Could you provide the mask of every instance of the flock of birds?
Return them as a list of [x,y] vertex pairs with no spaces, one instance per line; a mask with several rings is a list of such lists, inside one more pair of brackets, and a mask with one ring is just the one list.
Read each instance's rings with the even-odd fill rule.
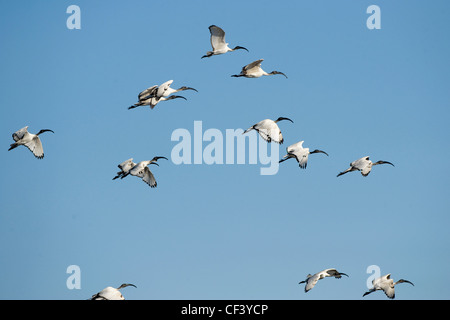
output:
[[[174,80],[170,80],[160,85],[154,85],[138,93],[138,102],[127,109],[132,109],[143,106],[149,106],[152,110],[160,101],[167,101],[179,98],[187,99],[174,93],[188,90],[199,92],[194,88],[183,86],[177,89],[170,88]],[[117,165],[120,170],[113,179],[122,179],[130,175],[138,177],[154,189],[157,185],[156,180],[148,165],[158,165],[157,161],[161,159],[169,160],[162,156],[157,156],[150,160],[141,161],[137,163],[133,162],[133,157]],[[12,134],[14,142],[7,151],[22,145],[26,147],[40,160],[44,157],[43,147],[39,135],[45,132],[54,132],[49,129],[42,129],[36,134],[29,133],[27,126]],[[257,131],[261,138],[270,143],[272,142],[282,144],[284,139],[280,129],[277,123],[284,120],[293,121],[285,117],[280,117],[275,120],[267,119],[260,121],[243,132],[243,134],[253,130]],[[248,51],[246,47],[236,46],[231,49],[225,41],[225,32],[219,26],[211,25],[209,28],[212,51],[208,51],[201,59],[232,52],[239,49]],[[278,163],[284,162],[289,159],[295,158],[300,168],[306,169],[309,154],[322,153],[328,156],[327,152],[317,149],[311,151],[303,146],[304,141],[300,141],[287,147],[287,154]],[[393,299],[395,295],[394,287],[399,283],[413,283],[407,280],[401,279],[395,283],[389,274],[373,280],[371,289],[363,294],[363,296],[382,289],[388,298]],[[231,75],[235,77],[258,78],[263,76],[282,75],[287,78],[286,74],[277,70],[269,73],[263,70],[261,66],[263,59],[259,59],[243,67],[239,74]],[[360,171],[363,176],[368,176],[373,166],[381,164],[388,164],[394,166],[391,162],[381,160],[373,163],[367,155],[350,163],[350,167],[339,173],[337,177],[353,171]],[[299,284],[306,283],[305,292],[311,290],[319,280],[328,277],[340,278],[348,274],[338,272],[334,267],[307,276],[306,280],[299,282]],[[93,295],[91,300],[124,300],[123,296],[119,290],[129,286],[137,287],[132,284],[123,284],[117,288],[108,287]]]

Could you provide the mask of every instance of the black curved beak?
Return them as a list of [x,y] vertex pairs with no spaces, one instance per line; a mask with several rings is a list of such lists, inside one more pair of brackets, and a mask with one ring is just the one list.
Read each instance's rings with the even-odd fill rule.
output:
[[182,96],[174,95],[175,96],[171,96],[165,100],[177,99],[175,98],[181,98],[185,100],[188,100],[186,98]]
[[283,117],[280,117],[275,121],[278,122],[283,120],[287,120],[293,123],[294,123],[291,119]]
[[326,156],[330,156],[324,151],[320,150],[317,149],[311,152],[310,153],[310,154],[317,153],[322,153],[328,155]]
[[179,89],[181,90],[192,90],[198,92],[198,90],[195,90],[197,89],[190,87],[186,87],[184,86]]
[[39,135],[45,132],[50,132],[54,133],[54,131],[49,129],[43,129],[41,130],[36,134]]
[[241,46],[237,46],[232,50],[236,50],[241,49],[246,50],[248,52],[250,51],[246,48]]
[[163,159],[167,160],[169,159],[163,156],[157,156],[155,157],[151,160],[155,160],[155,161],[159,159]]
[[138,288],[133,284],[123,284],[118,288],[116,289],[120,290],[120,289],[130,286],[134,286],[132,287]]

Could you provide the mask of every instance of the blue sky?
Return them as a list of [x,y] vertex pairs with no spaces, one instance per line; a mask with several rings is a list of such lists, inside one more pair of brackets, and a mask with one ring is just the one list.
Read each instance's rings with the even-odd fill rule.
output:
[[[285,1],[171,1],[50,1],[6,1],[0,4],[1,126],[0,142],[3,146],[0,203],[0,299],[86,299],[103,288],[132,282],[137,288],[124,288],[125,299],[361,299],[366,290],[367,266],[378,265],[383,273],[412,281],[416,286],[398,285],[396,299],[450,299],[450,289],[445,278],[429,275],[450,268],[449,244],[448,151],[449,92],[450,76],[447,14],[450,4],[445,1]],[[245,129],[265,118],[290,117],[294,122],[279,123],[286,141],[280,148],[280,159],[288,145],[304,139],[304,147],[325,150],[330,156],[311,154],[307,169],[302,171],[293,160],[282,163],[277,175],[260,175],[260,164],[176,165],[170,160],[173,131],[181,127],[193,132],[194,121],[202,121],[203,129]],[[188,98],[159,103],[155,109],[143,108],[128,110],[142,89],[174,79],[173,87],[188,86],[198,89],[180,94]],[[119,163],[131,157],[137,161],[150,159],[157,155],[169,157],[151,168],[159,184],[154,190],[135,177],[112,181]],[[28,124],[31,133],[48,127],[56,132],[41,135],[46,157],[38,161],[24,146],[8,152],[12,133]],[[248,49],[200,60],[210,47],[208,26],[214,24],[223,28],[230,46],[240,45]],[[350,162],[366,155],[395,163],[395,167],[378,165],[366,179],[356,172],[336,177]],[[250,79],[229,77],[247,64],[262,57],[265,71],[279,70],[288,75]],[[309,274],[332,267],[348,274],[350,278],[321,280],[314,289],[305,294],[299,282]],[[81,30],[68,30],[66,7],[74,4],[81,8]],[[381,30],[368,30],[366,7],[374,4],[381,8]],[[81,289],[68,290],[66,268],[77,264],[81,271]],[[379,291],[363,299],[387,299]]]

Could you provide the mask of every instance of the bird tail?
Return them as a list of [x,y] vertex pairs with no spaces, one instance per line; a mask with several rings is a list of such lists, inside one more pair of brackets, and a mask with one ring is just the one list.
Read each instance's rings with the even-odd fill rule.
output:
[[129,110],[140,106],[142,105],[141,102],[139,102],[129,107],[128,108]]
[[122,173],[123,172],[118,172],[117,175],[111,180],[114,180],[120,177],[121,177]]

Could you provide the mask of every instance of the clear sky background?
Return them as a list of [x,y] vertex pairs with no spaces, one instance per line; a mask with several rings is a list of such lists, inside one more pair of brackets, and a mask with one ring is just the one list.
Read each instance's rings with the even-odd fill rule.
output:
[[[449,1],[352,0],[332,1],[59,1],[3,1],[0,5],[0,105],[1,185],[0,202],[0,299],[87,299],[103,288],[132,282],[137,288],[124,288],[125,299],[388,299],[379,291],[363,298],[370,265],[379,265],[382,274],[391,273],[395,281],[403,277],[416,285],[400,284],[396,289],[396,299],[450,299],[449,279],[438,274],[450,268],[449,201],[449,112],[450,84]],[[281,164],[277,175],[260,176],[261,164],[224,165],[175,165],[170,159],[172,147],[171,133],[181,127],[193,132],[194,120],[203,121],[203,129],[245,129],[265,118],[290,117],[295,123],[280,122],[285,141],[280,150],[280,159],[289,145],[304,139],[304,147],[324,150],[330,155],[311,154],[307,169],[302,171],[293,159]],[[190,86],[199,90],[180,93],[187,98],[160,103],[152,111],[148,107],[128,110],[142,89],[174,79],[173,87]],[[159,161],[160,166],[150,166],[159,184],[154,190],[135,177],[112,181],[119,163],[132,157],[137,161],[148,160],[157,155],[169,157]],[[28,124],[30,133],[49,128],[56,132],[41,135],[46,157],[38,161],[24,146],[8,152],[12,133]],[[200,60],[210,47],[208,26],[214,24],[223,28],[230,46],[240,45],[248,49]],[[336,178],[351,162],[366,155],[396,164],[375,167],[366,179],[356,172]],[[230,77],[247,64],[262,57],[265,71],[280,70],[290,77],[276,76],[251,79]],[[351,277],[322,279],[310,293],[297,283],[308,275],[333,266]],[[81,8],[81,31],[66,28],[67,6],[74,4]],[[381,8],[381,30],[368,30],[366,7],[374,4]],[[81,270],[81,289],[68,290],[66,268],[77,264]]]

